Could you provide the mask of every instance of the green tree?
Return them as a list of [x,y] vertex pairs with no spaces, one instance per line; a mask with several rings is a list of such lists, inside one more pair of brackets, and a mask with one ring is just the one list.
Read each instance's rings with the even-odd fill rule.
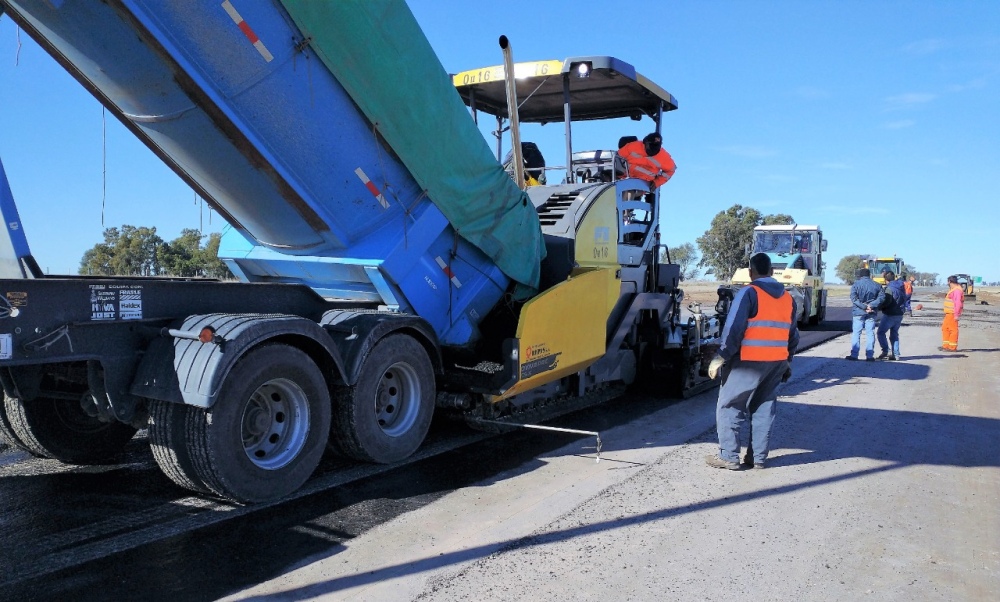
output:
[[714,274],[717,280],[729,279],[738,268],[747,265],[749,258],[749,247],[753,236],[753,228],[761,223],[763,216],[755,209],[737,204],[724,211],[719,213],[713,219],[707,232],[696,240],[702,256],[698,267],[707,267],[706,274]]
[[104,231],[104,240],[85,252],[82,258],[78,272],[85,275],[167,276],[192,277],[233,278],[232,274],[218,256],[221,233],[208,234],[208,244],[202,248],[201,242],[205,237],[198,229],[184,229],[179,237],[167,244],[156,233],[156,229],[124,225],[120,228],[109,228]]
[[847,284],[852,285],[856,279],[855,275],[857,270],[863,267],[863,259],[862,255],[857,254],[845,256],[841,259],[836,267],[835,272],[837,277]]
[[84,275],[101,275],[108,276],[113,275],[111,264],[111,255],[112,251],[110,245],[99,243],[85,252],[81,260],[80,266],[78,273]]
[[104,242],[96,245],[84,253],[78,272],[82,274],[144,276],[158,275],[161,271],[157,249],[165,243],[157,234],[155,228],[139,227],[124,225],[120,228],[110,228],[103,230]]
[[715,275],[716,280],[728,280],[738,268],[747,267],[753,238],[753,231],[756,226],[765,225],[794,224],[792,216],[785,214],[762,215],[758,210],[736,204],[715,216],[708,231],[696,240],[702,255],[698,267],[707,267],[706,273]]
[[221,239],[221,233],[213,233],[209,235],[209,239],[204,248],[201,252],[203,259],[205,275],[211,278],[216,278],[221,280],[234,278],[232,273],[223,261],[219,259],[218,255]]
[[795,223],[794,219],[789,214],[772,214],[764,217],[760,225],[790,225]]
[[164,269],[164,273],[172,276],[185,277],[194,277],[203,275],[203,263],[200,254],[202,234],[198,229],[184,229],[179,237],[161,247],[159,257]]
[[690,280],[697,277],[699,270],[697,264],[699,258],[695,246],[691,243],[685,243],[670,248],[670,258],[673,263],[679,265],[680,269],[680,276],[681,280]]

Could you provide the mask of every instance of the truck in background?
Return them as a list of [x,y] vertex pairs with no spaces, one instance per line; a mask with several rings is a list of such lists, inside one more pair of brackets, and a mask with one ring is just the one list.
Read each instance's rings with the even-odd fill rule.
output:
[[967,274],[954,274],[963,291],[965,299],[976,299],[975,284],[975,278]]
[[[783,284],[796,302],[797,313],[796,320],[801,325],[818,325],[825,319],[827,304],[827,291],[825,287],[825,264],[822,255],[827,250],[827,242],[819,225],[764,225],[755,227],[750,254],[766,253],[771,260],[775,279]],[[740,268],[734,274],[730,283],[719,287],[719,301],[717,305],[717,314],[724,317],[728,312],[737,290],[751,282],[749,268]]]
[[[0,0],[4,11],[229,222],[219,253],[242,283],[160,278],[44,276],[34,269],[26,245],[12,239],[17,273],[0,280],[0,438],[36,456],[83,464],[103,461],[119,452],[139,428],[147,427],[154,457],[166,476],[182,488],[246,504],[280,498],[304,484],[327,448],[360,461],[394,463],[411,455],[423,441],[435,410],[461,413],[473,425],[542,418],[609,398],[635,382],[690,392],[705,384],[702,348],[718,337],[719,323],[699,313],[682,314],[678,266],[660,262],[660,197],[639,180],[624,177],[608,182],[585,179],[571,144],[572,121],[629,115],[651,118],[658,132],[663,115],[677,107],[675,99],[618,58],[592,57],[545,63],[556,71],[557,94],[541,96],[537,118],[566,122],[567,183],[521,192],[493,156],[461,101],[475,95],[478,111],[488,106],[493,88],[470,83],[459,95],[404,3],[318,3],[302,0],[186,5],[138,0],[51,2],[43,0]],[[589,79],[569,76],[582,62],[593,68]],[[518,88],[516,101],[529,108],[536,99]]]
[[903,259],[895,255],[891,256],[879,257],[874,255],[870,255],[862,258],[862,267],[869,269],[873,280],[884,287],[886,284],[885,278],[881,275],[887,270],[892,271],[898,279],[907,270]]

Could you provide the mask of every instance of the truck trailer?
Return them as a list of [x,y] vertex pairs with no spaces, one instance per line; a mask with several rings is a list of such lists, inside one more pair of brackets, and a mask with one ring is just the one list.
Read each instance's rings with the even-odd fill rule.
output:
[[[435,411],[450,412],[479,427],[545,418],[614,396],[633,383],[682,394],[705,386],[703,350],[718,338],[718,321],[683,309],[678,266],[660,262],[660,195],[624,171],[607,182],[582,177],[595,154],[572,152],[572,122],[632,115],[651,118],[656,131],[677,100],[617,58],[586,56],[591,78],[569,77],[579,60],[551,62],[559,93],[546,96],[537,118],[565,122],[568,154],[566,182],[522,191],[494,157],[465,106],[473,95],[481,112],[493,94],[491,86],[456,88],[402,0],[357,3],[227,0],[215,3],[138,0],[0,0],[0,8],[228,222],[218,254],[241,282],[196,279],[42,275],[32,258],[19,223],[12,222],[13,200],[3,203],[13,257],[0,282],[0,439],[33,455],[84,464],[104,461],[118,453],[140,428],[147,428],[154,458],[168,479],[189,490],[246,504],[278,499],[303,485],[327,449],[356,460],[391,464],[409,457],[422,443]],[[529,90],[517,85],[515,101],[530,106]],[[607,92],[594,102],[594,85]],[[610,158],[599,167],[615,170]]]

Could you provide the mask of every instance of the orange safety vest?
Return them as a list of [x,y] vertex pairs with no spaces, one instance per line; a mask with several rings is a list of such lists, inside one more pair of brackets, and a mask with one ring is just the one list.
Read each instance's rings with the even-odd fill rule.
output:
[[741,345],[740,358],[744,361],[756,361],[760,362],[781,361],[789,359],[788,345],[793,316],[793,301],[787,290],[779,299],[775,299],[758,286],[751,285],[757,292],[757,315],[748,320],[747,327]]
[[662,148],[657,154],[651,157],[646,155],[645,147],[642,141],[633,141],[619,149],[618,154],[624,158],[629,165],[629,176],[649,182],[655,182],[657,186],[661,186],[669,180],[676,170],[676,166],[670,155]]
[[908,281],[904,281],[903,286],[904,288],[904,292],[908,295],[912,295],[913,287],[912,283]]

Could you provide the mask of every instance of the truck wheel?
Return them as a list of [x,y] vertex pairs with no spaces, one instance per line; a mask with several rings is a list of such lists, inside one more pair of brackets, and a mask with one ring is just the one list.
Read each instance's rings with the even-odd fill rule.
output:
[[16,449],[30,453],[32,452],[25,445],[15,434],[11,425],[6,411],[5,402],[0,402],[0,451],[5,444]]
[[54,459],[70,464],[86,464],[97,463],[108,459],[120,452],[137,431],[133,426],[118,422],[102,422],[86,413],[80,403],[72,400],[40,397],[26,403],[17,398],[5,396],[4,410],[12,432],[14,443],[35,456]]
[[425,438],[432,419],[436,393],[433,367],[426,351],[418,341],[408,335],[392,334],[377,342],[365,358],[356,385],[336,390],[331,442],[335,450],[343,455],[359,460],[378,463],[391,463],[404,459],[416,451]]
[[191,423],[193,415],[203,410],[179,403],[156,400],[149,400],[149,438],[153,455],[162,472],[177,485],[196,492],[207,494],[212,493],[201,480],[195,468],[193,459],[188,449],[188,430],[187,425]]
[[213,406],[206,410],[194,408],[174,412],[166,419],[168,423],[157,427],[157,438],[172,438],[166,449],[176,449],[183,444],[177,438],[182,437],[186,452],[168,463],[168,476],[180,484],[198,491],[201,484],[217,495],[241,503],[255,503],[278,499],[298,489],[311,475],[318,465],[326,446],[329,433],[331,410],[329,389],[321,370],[304,351],[287,345],[275,344],[252,350],[239,360],[227,377]]
[[809,323],[812,325],[817,325],[825,320],[826,309],[826,305],[820,305],[815,316],[810,317]]

